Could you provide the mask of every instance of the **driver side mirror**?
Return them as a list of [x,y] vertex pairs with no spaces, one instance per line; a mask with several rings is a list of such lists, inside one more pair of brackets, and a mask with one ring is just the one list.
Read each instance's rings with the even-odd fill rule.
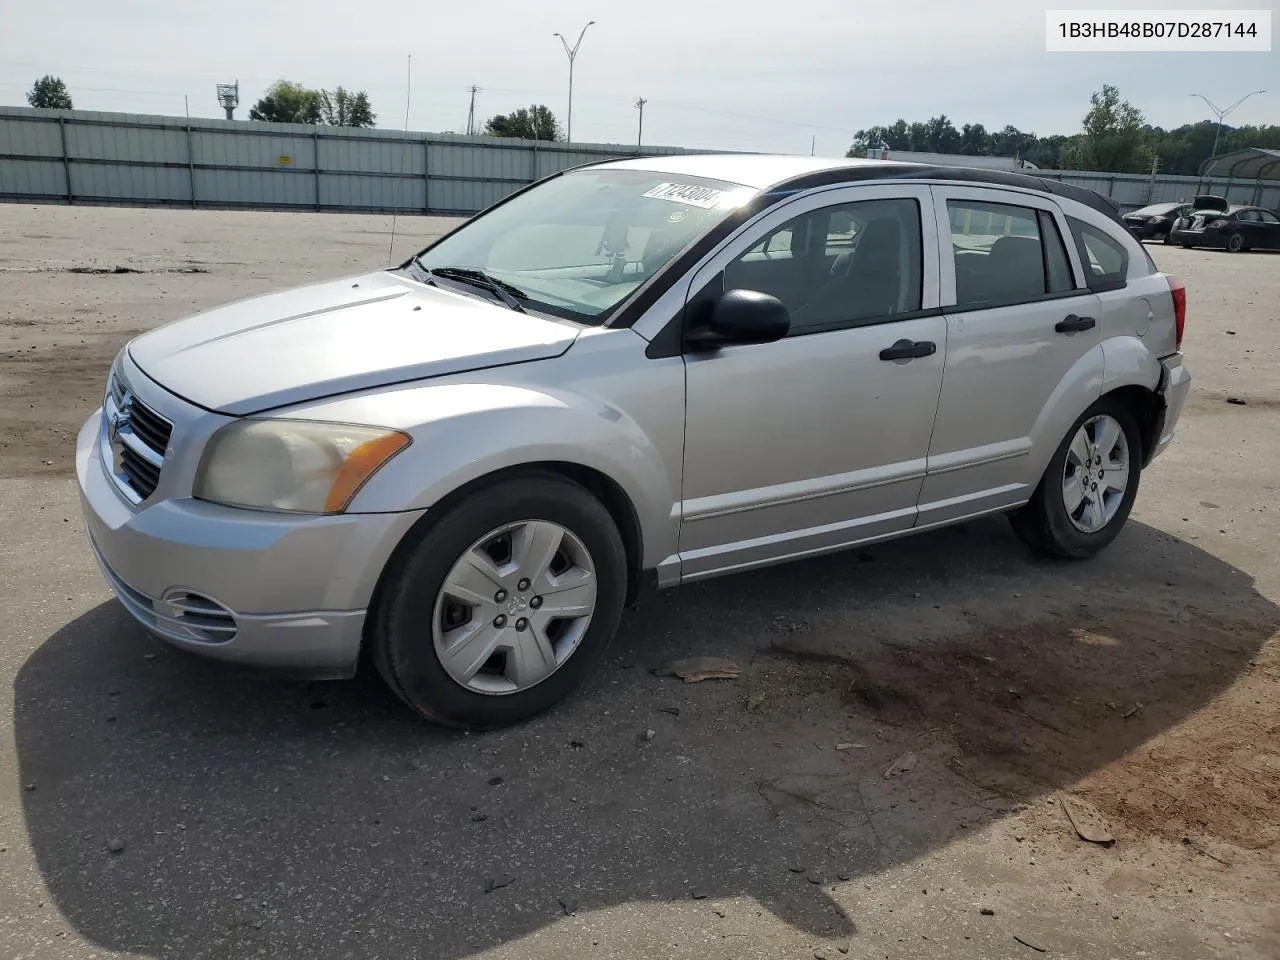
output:
[[789,309],[777,298],[757,290],[734,289],[725,292],[715,300],[705,314],[705,320],[686,334],[686,342],[693,346],[706,349],[742,344],[759,344],[777,341],[786,336],[790,327]]

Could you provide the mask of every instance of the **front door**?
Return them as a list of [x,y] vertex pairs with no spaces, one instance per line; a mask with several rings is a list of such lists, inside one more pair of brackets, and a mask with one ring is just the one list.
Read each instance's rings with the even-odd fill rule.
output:
[[984,188],[935,187],[936,214],[942,229],[942,303],[946,315],[947,347],[945,373],[919,506],[920,527],[951,521],[1026,501],[1038,481],[1044,444],[1059,445],[1062,415],[1072,419],[1100,394],[1102,370],[1100,299],[1088,286],[1068,223],[1055,203],[1046,197]]
[[824,551],[909,529],[913,524],[942,377],[946,328],[937,306],[936,230],[927,186],[881,185],[837,188],[779,205],[753,224],[701,269],[690,286],[690,310],[727,289],[758,289],[780,298],[793,318],[790,335],[775,343],[686,352],[686,433],[680,542],[681,575],[687,580]]

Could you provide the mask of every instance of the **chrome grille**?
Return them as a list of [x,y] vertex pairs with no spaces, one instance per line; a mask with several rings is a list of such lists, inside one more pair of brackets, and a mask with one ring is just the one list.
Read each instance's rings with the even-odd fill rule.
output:
[[118,488],[133,503],[140,503],[150,497],[157,487],[172,431],[172,424],[145,405],[113,370],[104,402],[102,435],[100,442],[102,457]]

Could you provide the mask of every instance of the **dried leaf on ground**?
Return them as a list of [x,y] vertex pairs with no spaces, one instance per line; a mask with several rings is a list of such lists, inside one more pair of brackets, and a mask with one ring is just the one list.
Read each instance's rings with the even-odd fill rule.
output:
[[883,775],[884,779],[889,779],[893,777],[910,771],[915,768],[918,762],[918,755],[913,751],[908,751],[902,755],[887,769]]
[[713,679],[737,679],[741,673],[741,667],[737,662],[723,658],[706,656],[699,656],[670,661],[655,669],[654,673],[658,676],[676,676],[688,684]]

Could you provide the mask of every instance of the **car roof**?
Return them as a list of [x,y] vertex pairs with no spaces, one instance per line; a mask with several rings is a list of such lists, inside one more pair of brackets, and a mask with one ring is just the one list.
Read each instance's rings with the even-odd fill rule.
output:
[[784,155],[747,154],[685,154],[638,158],[588,165],[649,172],[663,175],[701,177],[726,181],[761,190],[778,189],[800,190],[822,185],[883,180],[945,180],[1032,190],[1064,197],[1086,204],[1123,226],[1118,205],[1095,191],[1028,173],[968,167],[948,167],[930,164],[851,158],[838,159]]
[[611,168],[630,169],[676,176],[680,175],[720,180],[760,189],[809,174],[861,167],[910,167],[915,165],[894,162],[851,158],[837,159],[802,156],[742,154],[681,154],[638,158],[605,163]]

